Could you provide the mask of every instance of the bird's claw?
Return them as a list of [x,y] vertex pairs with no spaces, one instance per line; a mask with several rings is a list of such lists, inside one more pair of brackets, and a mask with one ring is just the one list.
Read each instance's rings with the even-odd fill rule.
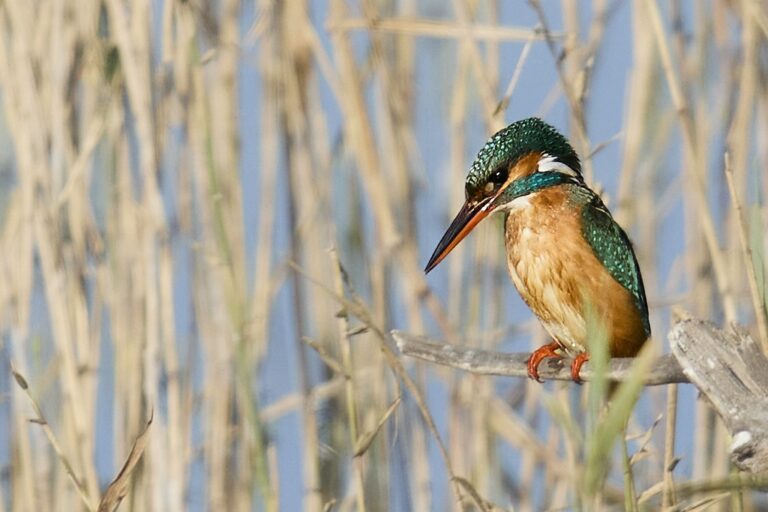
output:
[[585,352],[580,352],[573,360],[571,366],[571,377],[574,382],[578,384],[584,383],[580,377],[580,371],[583,364],[589,360],[589,355]]
[[528,377],[538,382],[544,382],[539,378],[538,368],[543,360],[549,358],[557,358],[562,359],[563,356],[557,351],[561,349],[560,343],[554,341],[533,351],[526,362]]
[[[538,382],[543,382],[540,377],[538,372],[538,368],[544,359],[551,358],[563,359],[563,355],[559,352],[562,348],[558,342],[554,341],[533,351],[526,362],[528,377]],[[584,383],[580,377],[580,371],[585,362],[589,361],[589,355],[585,352],[580,352],[573,360],[571,366],[571,377],[574,382],[580,384]]]

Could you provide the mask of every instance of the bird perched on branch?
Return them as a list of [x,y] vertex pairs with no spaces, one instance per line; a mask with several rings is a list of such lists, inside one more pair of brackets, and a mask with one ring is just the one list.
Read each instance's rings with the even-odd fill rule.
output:
[[588,358],[588,319],[596,319],[607,332],[608,350],[611,357],[633,357],[651,335],[647,303],[640,270],[629,238],[613,218],[599,196],[585,184],[578,156],[565,137],[554,128],[536,117],[514,123],[492,136],[478,154],[467,176],[465,187],[466,201],[439,242],[425,269],[428,274],[483,218],[496,211],[505,212],[505,242],[509,272],[520,295],[541,322],[553,340],[532,353],[527,363],[528,376],[539,381],[538,367],[544,358],[572,356],[571,377],[578,383],[580,368]]

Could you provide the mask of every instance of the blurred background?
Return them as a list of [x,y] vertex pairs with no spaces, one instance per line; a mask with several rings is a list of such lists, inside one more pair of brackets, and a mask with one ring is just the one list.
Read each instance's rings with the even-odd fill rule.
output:
[[[422,267],[463,198],[463,176],[486,137],[515,119],[539,115],[568,135],[584,162],[585,175],[633,239],[644,276],[657,351],[668,351],[667,332],[678,310],[722,324],[736,322],[760,338],[765,299],[768,6],[763,0],[661,1],[303,0],[38,0],[0,2],[0,510],[95,510],[101,493],[116,475],[153,410],[154,416],[142,461],[134,471],[121,510],[468,510],[498,508],[520,510],[766,510],[761,493],[740,486],[728,459],[726,429],[689,384],[644,390],[621,439],[604,445],[605,457],[586,461],[597,420],[585,406],[590,387],[476,376],[403,358],[393,350],[389,330],[398,329],[451,343],[521,353],[547,341],[543,331],[512,288],[503,254],[500,217],[484,223],[426,279]],[[26,391],[12,378],[11,365],[28,383]],[[600,477],[585,484],[585,467]],[[726,180],[726,152],[733,186]]]

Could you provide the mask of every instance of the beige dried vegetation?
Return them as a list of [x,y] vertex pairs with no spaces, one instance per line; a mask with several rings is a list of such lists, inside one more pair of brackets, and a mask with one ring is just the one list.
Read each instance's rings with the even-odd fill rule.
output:
[[[6,430],[0,500],[2,510],[93,510],[127,459],[132,470],[113,495],[125,493],[122,510],[280,510],[299,501],[305,510],[487,509],[514,504],[515,509],[756,510],[758,480],[746,480],[729,468],[725,430],[688,388],[648,389],[616,446],[606,441],[619,434],[633,403],[628,397],[621,414],[604,417],[587,389],[475,377],[399,357],[387,333],[392,327],[492,349],[520,333],[535,347],[544,340],[535,321],[509,327],[510,294],[497,225],[489,221],[444,264],[437,295],[423,276],[424,248],[434,243],[436,214],[447,218],[459,201],[471,143],[506,124],[534,52],[553,71],[545,101],[527,108],[528,115],[567,112],[567,128],[592,183],[616,171],[619,187],[606,194],[614,213],[633,235],[648,289],[660,349],[671,309],[681,307],[700,317],[748,325],[767,343],[765,283],[767,79],[768,4],[759,0],[664,1],[516,2],[530,26],[501,24],[500,17],[517,19],[501,1],[457,0],[442,8],[425,1],[260,1],[38,0],[0,2],[0,86],[3,125],[0,200],[0,348],[6,368],[15,367],[0,403]],[[604,98],[590,96],[618,9],[630,20],[624,45],[632,48],[632,72],[612,88],[626,106],[620,131],[609,140],[595,141],[591,108]],[[444,97],[446,106],[426,123],[444,128],[441,169],[423,169],[414,113],[426,95]],[[442,76],[418,77],[418,54],[436,46],[450,64]],[[608,145],[621,145],[620,169],[600,169],[591,157]],[[278,347],[294,361],[295,376],[266,356]],[[513,63],[500,57],[511,47],[519,57]],[[258,156],[245,160],[244,148],[254,145]]]

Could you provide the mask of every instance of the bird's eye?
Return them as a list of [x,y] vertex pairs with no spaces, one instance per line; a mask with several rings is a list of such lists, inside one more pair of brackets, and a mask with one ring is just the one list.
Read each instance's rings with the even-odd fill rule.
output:
[[495,191],[507,180],[508,176],[508,171],[504,166],[492,172],[484,186],[484,192],[487,194],[493,193]]
[[506,181],[507,177],[507,168],[500,168],[493,172],[490,177],[489,181],[495,184],[500,185]]

